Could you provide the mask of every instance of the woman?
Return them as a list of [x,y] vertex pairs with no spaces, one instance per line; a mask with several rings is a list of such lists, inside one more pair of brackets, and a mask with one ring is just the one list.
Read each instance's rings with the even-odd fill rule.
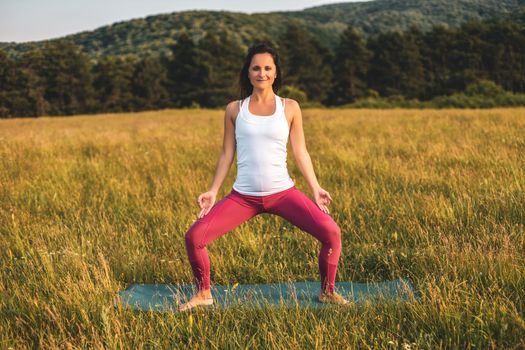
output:
[[[332,199],[329,193],[320,187],[315,176],[310,157],[305,146],[301,111],[297,102],[291,99],[283,99],[275,95],[281,83],[281,70],[279,56],[273,48],[265,44],[259,44],[250,48],[240,75],[241,100],[229,103],[225,110],[223,148],[211,187],[208,191],[199,195],[198,200],[201,210],[196,221],[185,234],[186,249],[195,279],[198,291],[189,301],[179,307],[180,312],[200,305],[211,305],[213,301],[210,288],[210,265],[206,245],[260,213],[272,213],[280,216],[312,235],[322,243],[318,264],[321,278],[321,290],[318,301],[342,304],[348,304],[347,300],[335,292],[335,277],[341,250],[340,229],[330,215],[327,206]],[[288,136],[296,162],[312,191],[315,203],[295,187],[286,167]],[[217,193],[228,173],[234,158],[237,150],[237,176],[231,192],[214,206]]]

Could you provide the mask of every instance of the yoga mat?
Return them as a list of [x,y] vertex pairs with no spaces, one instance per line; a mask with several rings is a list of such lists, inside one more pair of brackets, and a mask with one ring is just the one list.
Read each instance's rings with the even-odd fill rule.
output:
[[[331,305],[317,301],[320,290],[320,282],[314,282],[296,282],[265,284],[212,285],[211,290],[214,301],[213,305],[198,307],[207,309],[226,308],[236,306],[254,308],[284,305],[288,306],[315,307],[326,307]],[[119,303],[137,310],[150,311],[177,311],[178,305],[187,301],[195,291],[195,286],[191,284],[131,284],[124,290],[119,292],[118,298],[114,301],[116,307]],[[416,291],[409,280],[400,278],[395,280],[376,283],[364,283],[342,282],[336,283],[336,291],[349,300],[358,303],[368,300],[372,301],[381,299],[406,301],[419,299]]]

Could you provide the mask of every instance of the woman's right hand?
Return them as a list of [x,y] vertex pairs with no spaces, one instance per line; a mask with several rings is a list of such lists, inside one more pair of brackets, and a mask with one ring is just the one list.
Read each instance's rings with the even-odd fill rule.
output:
[[199,205],[202,209],[199,214],[197,218],[201,218],[203,217],[210,211],[214,204],[216,199],[216,192],[212,191],[208,191],[199,195],[198,200]]

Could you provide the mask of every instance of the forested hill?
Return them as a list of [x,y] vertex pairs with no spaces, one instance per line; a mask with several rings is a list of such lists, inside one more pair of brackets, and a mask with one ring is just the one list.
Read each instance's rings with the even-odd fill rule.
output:
[[[125,55],[140,58],[162,54],[170,54],[169,46],[175,43],[180,34],[184,32],[198,41],[208,30],[216,33],[225,32],[229,34],[243,47],[258,39],[269,39],[275,42],[291,21],[295,21],[329,48],[333,49],[337,44],[339,36],[349,23],[365,36],[393,29],[405,30],[411,26],[416,26],[425,31],[436,25],[456,27],[467,21],[500,17],[506,17],[510,14],[524,12],[525,0],[376,0],[366,2],[340,3],[309,8],[302,11],[276,12],[249,14],[221,11],[188,11],[159,15],[119,22],[90,31],[70,35],[66,37],[81,48],[83,52],[92,58],[113,55]],[[47,41],[24,43],[0,43],[0,49],[13,58],[34,48],[42,47]]]
[[453,27],[457,27],[468,21],[477,21],[489,18],[506,16],[522,9],[525,5],[525,0],[395,0],[376,0],[367,2],[349,3],[339,3],[319,6],[306,9],[302,11],[282,13],[289,17],[324,23],[343,23],[350,24],[361,31],[364,35],[398,29],[403,32],[411,26],[415,26],[424,31],[428,31],[435,25],[441,25]]

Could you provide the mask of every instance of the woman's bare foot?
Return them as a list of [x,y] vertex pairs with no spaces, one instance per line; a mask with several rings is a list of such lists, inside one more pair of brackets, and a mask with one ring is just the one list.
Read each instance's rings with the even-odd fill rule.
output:
[[194,295],[193,295],[189,301],[179,306],[178,311],[186,311],[192,309],[193,307],[200,306],[207,306],[213,304],[213,300],[210,289],[206,290],[203,290],[198,292]]
[[322,292],[319,296],[319,301],[322,303],[331,303],[335,304],[346,305],[350,304],[350,301],[349,301],[339,294],[334,291],[333,293]]

